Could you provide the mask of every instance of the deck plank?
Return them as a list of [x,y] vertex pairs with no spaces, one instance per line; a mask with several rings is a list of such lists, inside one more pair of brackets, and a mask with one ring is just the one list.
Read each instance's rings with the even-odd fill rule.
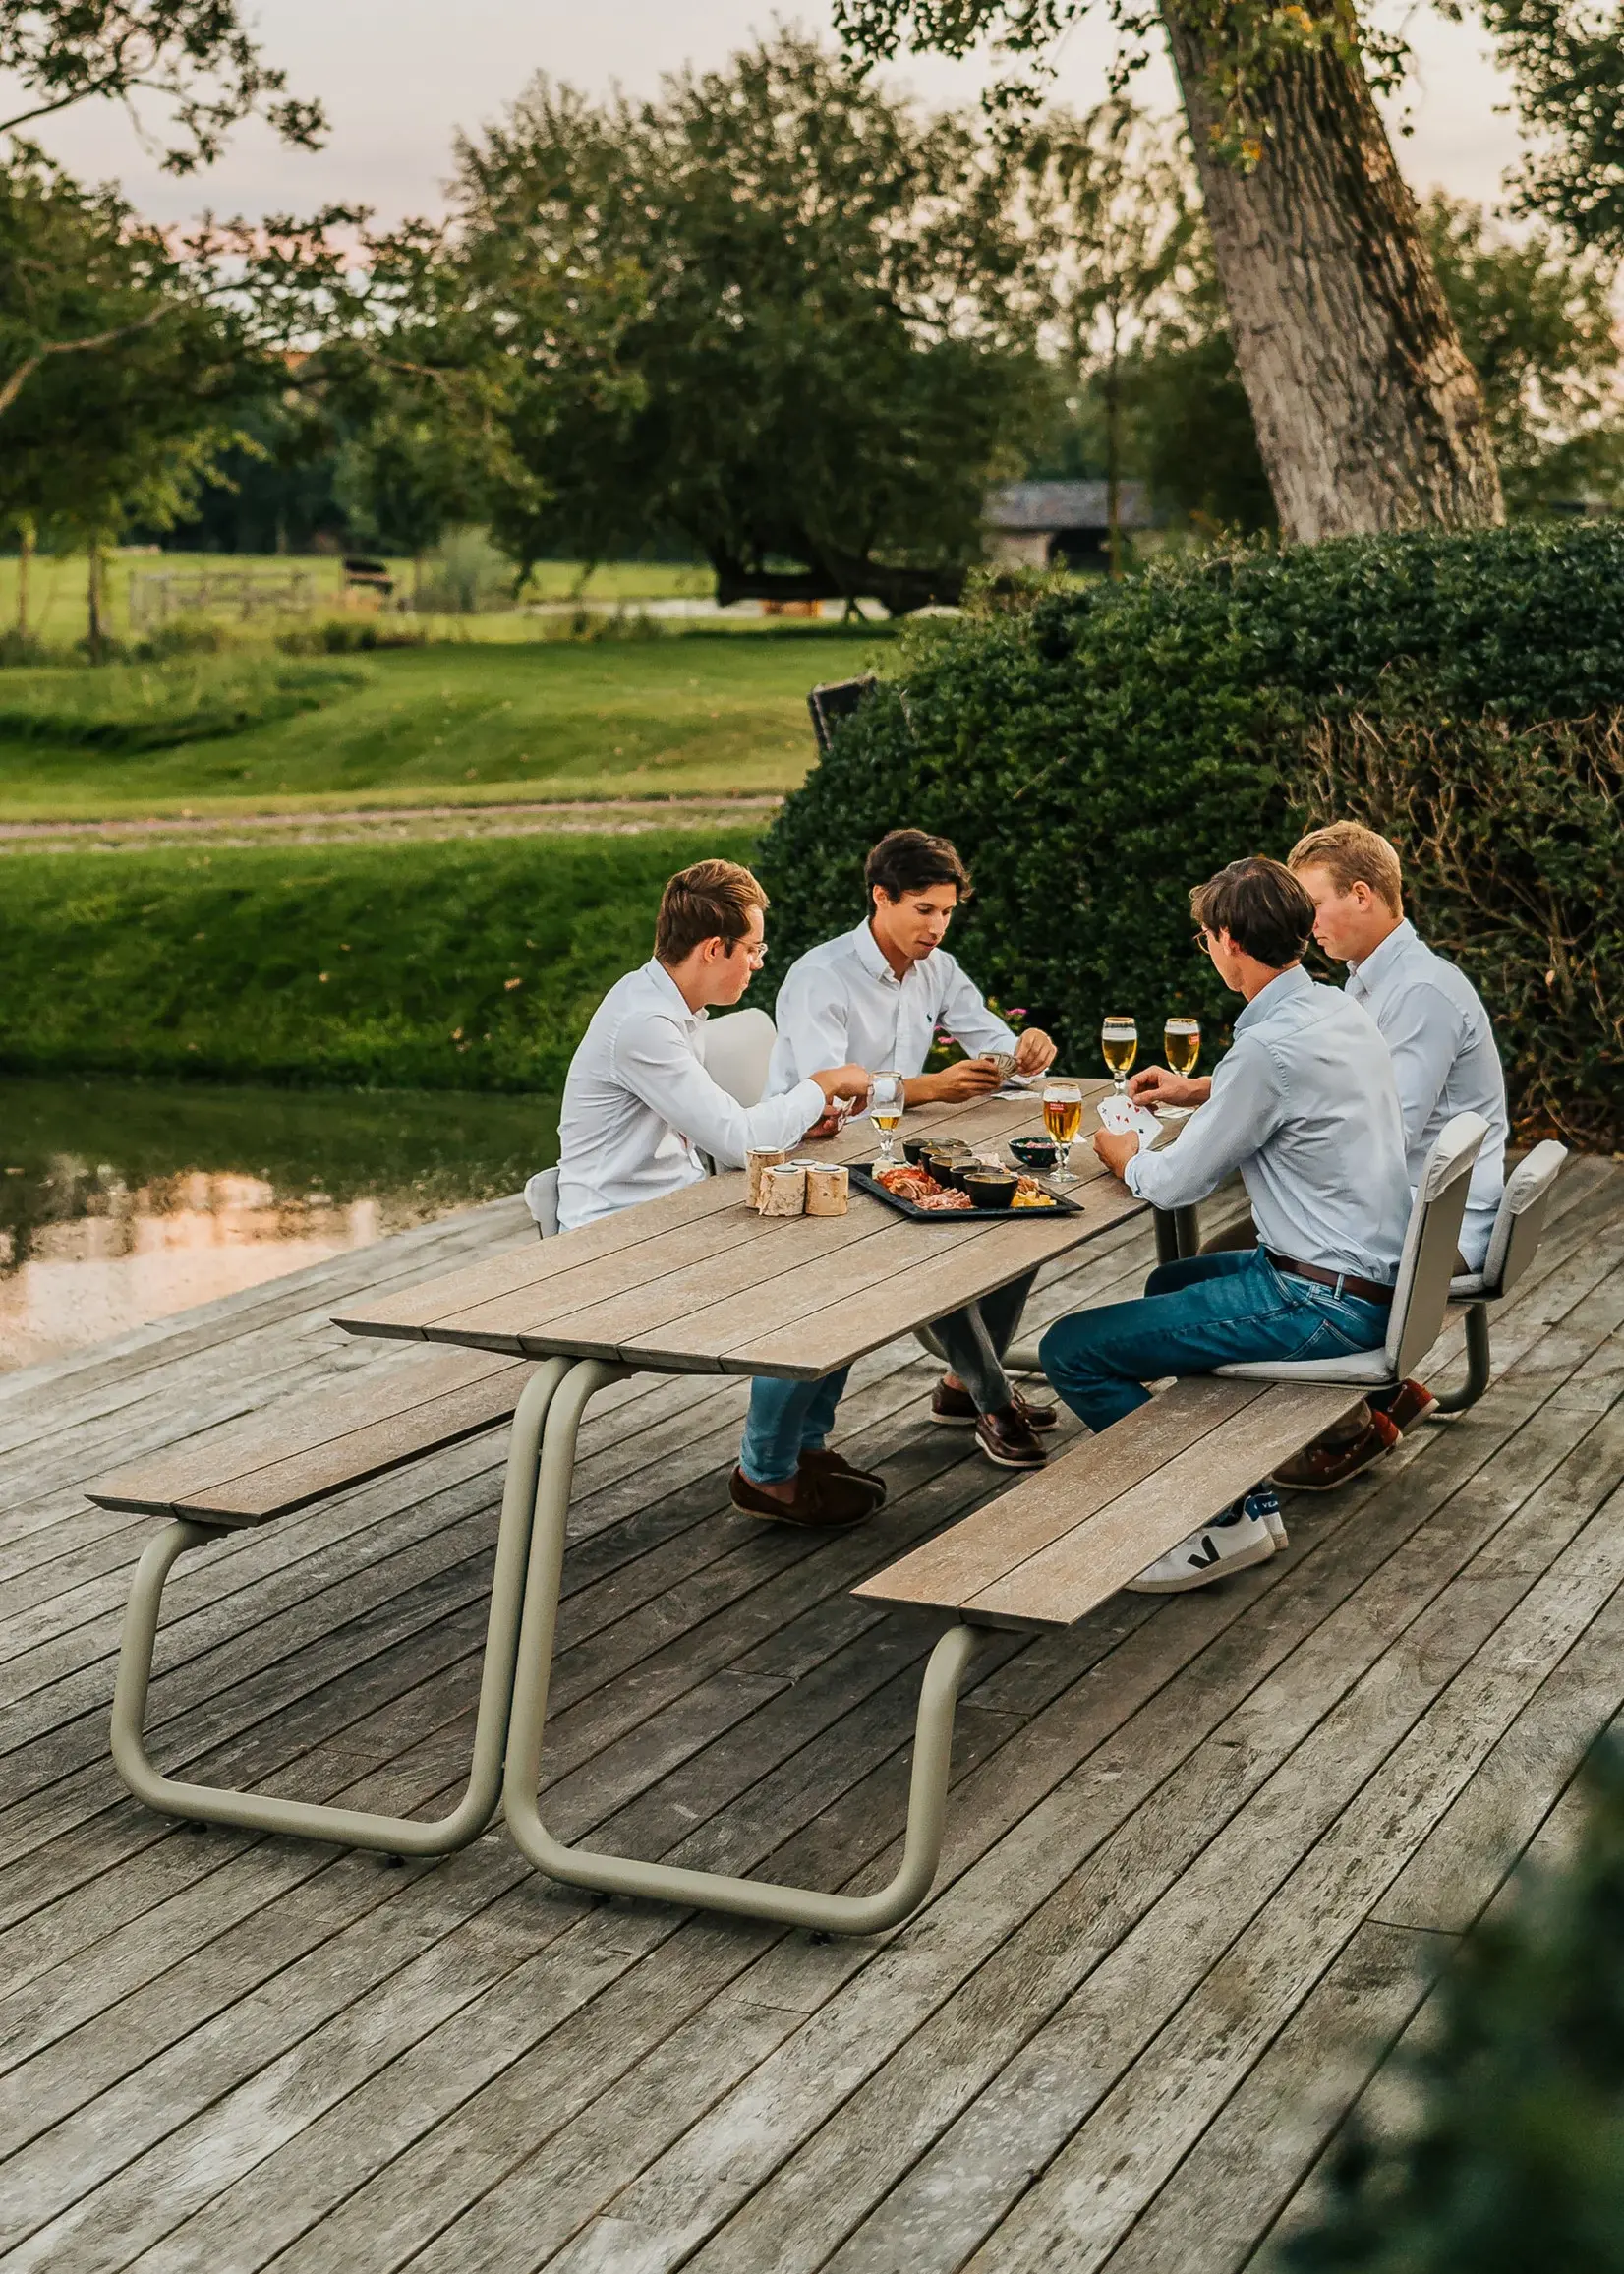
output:
[[[121,1598],[153,1521],[87,1507],[79,1483],[286,1396],[289,1413],[421,1360],[340,1334],[331,1314],[382,1289],[419,1348],[434,1326],[412,1289],[460,1267],[487,1303],[545,1252],[512,1202],[469,1212],[0,1385],[0,2187],[8,2268],[182,2274],[542,2266],[740,2274],[1051,2265],[1229,2274],[1310,2205],[1326,2140],[1422,1997],[1427,1971],[1501,1891],[1516,1856],[1571,1837],[1575,1763],[1624,1706],[1624,1563],[1616,1481],[1624,1456],[1624,1172],[1581,1159],[1564,1176],[1537,1264],[1494,1324],[1494,1387],[1453,1428],[1422,1430],[1340,1495],[1287,1503],[1291,1551],[1225,1587],[1166,1603],[1117,1595],[1065,1634],[991,1633],[965,1689],[942,1879],[923,1915],[874,1944],[841,1944],[550,1891],[496,1831],[460,1856],[401,1871],[317,1845],[170,1828],[121,1794],[104,1750]],[[960,1433],[924,1427],[929,1365],[879,1316],[842,1412],[842,1440],[896,1481],[880,1525],[825,1542],[745,1525],[725,1501],[745,1384],[722,1372],[618,1383],[588,1413],[572,1525],[544,1808],[563,1832],[680,1862],[866,1888],[894,1869],[928,1614],[855,1597],[851,1587],[1008,1488]],[[179,1570],[153,1690],[154,1749],[200,1774],[426,1814],[448,1805],[468,1739],[503,1446],[472,1441],[209,1549]],[[1147,1226],[1124,1221],[1042,1274],[1031,1322],[1133,1291],[1151,1256]],[[708,1235],[700,1201],[664,1239],[689,1268]],[[986,1135],[1024,1109],[989,1105]]]

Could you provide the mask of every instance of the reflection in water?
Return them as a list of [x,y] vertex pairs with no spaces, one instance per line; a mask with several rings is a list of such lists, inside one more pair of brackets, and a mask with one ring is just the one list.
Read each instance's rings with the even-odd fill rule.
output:
[[0,1090],[0,1370],[32,1365],[366,1244],[464,1203],[515,1191],[532,1169],[554,1156],[556,1108],[551,1100],[408,1094],[287,1093],[183,1085],[6,1080]]

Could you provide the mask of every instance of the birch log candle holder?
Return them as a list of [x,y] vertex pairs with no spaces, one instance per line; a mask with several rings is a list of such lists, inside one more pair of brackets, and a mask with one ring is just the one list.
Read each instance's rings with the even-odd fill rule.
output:
[[761,1181],[760,1213],[765,1217],[798,1217],[805,1211],[807,1171],[787,1163],[766,1166]]
[[810,1216],[827,1217],[843,1216],[848,1210],[848,1172],[843,1165],[815,1165],[807,1168],[805,1175],[805,1212]]
[[759,1210],[762,1203],[762,1188],[766,1172],[771,1168],[783,1163],[787,1156],[783,1149],[753,1149],[746,1152],[745,1160],[748,1205]]

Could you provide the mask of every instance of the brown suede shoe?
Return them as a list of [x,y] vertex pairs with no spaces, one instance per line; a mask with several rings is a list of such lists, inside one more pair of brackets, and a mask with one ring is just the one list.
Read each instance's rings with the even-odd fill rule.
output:
[[1337,1441],[1329,1433],[1273,1470],[1271,1481],[1277,1486],[1297,1490],[1329,1491],[1341,1486],[1372,1464],[1399,1441],[1400,1431],[1384,1414],[1372,1412],[1366,1429],[1350,1440]]
[[1046,1463],[1045,1451],[1018,1407],[1013,1404],[994,1414],[977,1416],[975,1428],[977,1443],[985,1456],[999,1466],[1026,1470],[1041,1469]]
[[[979,1416],[969,1391],[950,1385],[945,1379],[938,1382],[933,1392],[930,1419],[938,1425],[974,1428]],[[1053,1429],[1058,1424],[1058,1412],[1054,1406],[1034,1403],[1017,1389],[1013,1392],[1013,1405],[1032,1430]]]
[[736,1466],[730,1479],[729,1493],[734,1508],[758,1518],[806,1529],[831,1530],[846,1528],[861,1521],[873,1512],[876,1505],[870,1488],[845,1478],[802,1470],[797,1475],[794,1497],[783,1502],[753,1486]]
[[1370,1401],[1372,1408],[1384,1414],[1403,1434],[1428,1415],[1436,1407],[1437,1399],[1421,1382],[1407,1378],[1394,1391],[1377,1393]]
[[799,1470],[815,1475],[841,1478],[860,1485],[870,1492],[875,1510],[885,1503],[888,1488],[884,1478],[880,1474],[861,1470],[848,1463],[842,1456],[826,1447],[802,1452],[799,1459]]

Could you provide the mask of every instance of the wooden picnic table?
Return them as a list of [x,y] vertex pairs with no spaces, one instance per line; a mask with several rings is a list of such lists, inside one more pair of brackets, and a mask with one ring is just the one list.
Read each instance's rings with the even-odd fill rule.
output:
[[[845,1217],[763,1219],[747,1206],[743,1172],[723,1173],[663,1198],[339,1315],[337,1323],[354,1334],[416,1338],[544,1361],[514,1411],[501,1523],[529,1535],[503,1794],[506,1823],[521,1850],[553,1878],[606,1893],[695,1903],[820,1929],[875,1929],[906,1914],[929,1885],[939,1851],[954,1706],[978,1636],[967,1624],[950,1626],[929,1662],[921,1694],[902,1868],[879,1896],[852,1897],[670,1868],[563,1845],[541,1823],[538,1787],[577,1430],[595,1392],[633,1371],[719,1372],[815,1380],[1083,1245],[1143,1207],[1083,1145],[1077,1151],[1076,1212],[1020,1212],[1007,1222],[913,1221],[854,1188]],[[1041,1103],[1032,1095],[920,1109],[906,1115],[899,1137],[936,1131],[991,1143],[1041,1129]],[[876,1134],[865,1120],[816,1148],[819,1158],[851,1163],[873,1158]],[[1105,1081],[1083,1082],[1086,1136]]]

